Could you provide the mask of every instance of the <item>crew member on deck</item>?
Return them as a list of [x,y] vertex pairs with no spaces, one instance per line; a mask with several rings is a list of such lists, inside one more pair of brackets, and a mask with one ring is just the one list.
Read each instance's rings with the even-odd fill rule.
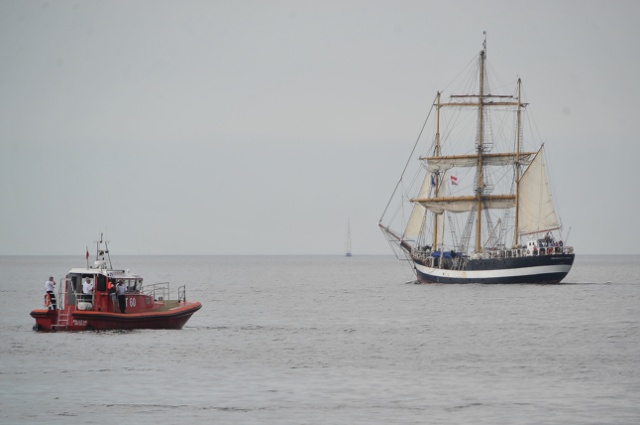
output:
[[53,277],[49,277],[49,278],[45,283],[45,290],[48,295],[49,293],[49,297],[52,309],[55,310],[57,309],[56,296],[55,298],[54,289],[56,284]]
[[116,287],[112,281],[108,279],[107,286],[107,292],[109,296],[112,303],[114,313],[116,310],[117,301],[116,292]]
[[119,280],[116,286],[116,292],[119,304],[120,312],[124,314],[125,313],[126,305],[126,299],[125,294],[127,289],[122,280]]
[[87,277],[83,283],[83,287],[84,301],[89,303],[92,299],[93,285],[90,281],[88,277]]

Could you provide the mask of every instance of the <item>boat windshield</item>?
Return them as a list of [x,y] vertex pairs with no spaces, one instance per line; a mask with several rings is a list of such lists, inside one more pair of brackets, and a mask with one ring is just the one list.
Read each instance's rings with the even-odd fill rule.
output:
[[116,283],[123,282],[124,284],[127,288],[127,292],[138,292],[141,290],[142,286],[142,278],[124,278],[120,279],[117,279]]

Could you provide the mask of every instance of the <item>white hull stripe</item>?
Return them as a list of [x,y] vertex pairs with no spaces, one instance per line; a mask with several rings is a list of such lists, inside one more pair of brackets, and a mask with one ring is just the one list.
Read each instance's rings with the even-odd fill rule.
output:
[[558,273],[568,273],[573,265],[569,264],[557,264],[518,268],[486,270],[472,270],[468,271],[433,268],[414,263],[417,270],[423,274],[445,278],[470,279],[482,279],[525,276]]

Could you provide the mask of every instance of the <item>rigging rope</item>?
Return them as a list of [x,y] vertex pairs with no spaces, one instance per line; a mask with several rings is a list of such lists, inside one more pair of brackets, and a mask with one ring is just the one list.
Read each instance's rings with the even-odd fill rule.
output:
[[398,189],[403,180],[404,175],[408,167],[416,149],[418,145],[419,141],[428,121],[431,114],[434,108],[435,101],[436,101],[438,96],[437,94],[432,103],[431,107],[418,136],[410,155],[401,174],[400,178],[394,189],[390,198],[383,212],[379,222],[381,222],[385,215]]

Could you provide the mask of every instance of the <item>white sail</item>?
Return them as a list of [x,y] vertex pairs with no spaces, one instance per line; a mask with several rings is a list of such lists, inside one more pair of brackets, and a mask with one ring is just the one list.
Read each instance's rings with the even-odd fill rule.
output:
[[[423,223],[426,210],[422,205],[414,202],[412,212],[408,221],[403,235],[403,239],[415,239],[420,232],[422,228]],[[431,185],[431,175],[427,173],[422,183],[419,194],[419,198],[428,198]]]
[[345,253],[346,256],[349,257],[351,256],[351,238],[350,223],[350,219],[348,219],[347,233],[347,237]]
[[518,227],[519,234],[530,234],[559,228],[559,223],[555,211],[547,178],[546,170],[542,148],[540,149],[531,163],[522,176],[519,183],[518,214],[519,214]]
[[[425,206],[420,202],[414,202],[414,206],[403,235],[403,239],[416,239],[423,229],[426,210]],[[441,210],[436,213],[435,219],[436,227],[436,236],[435,245],[438,246],[443,243],[444,231],[444,210]],[[431,174],[426,174],[419,193],[419,198],[428,198],[430,195],[430,191],[436,187],[436,182]],[[446,192],[446,186],[443,182],[439,182],[438,188],[434,190],[434,196],[439,197],[443,196]]]

